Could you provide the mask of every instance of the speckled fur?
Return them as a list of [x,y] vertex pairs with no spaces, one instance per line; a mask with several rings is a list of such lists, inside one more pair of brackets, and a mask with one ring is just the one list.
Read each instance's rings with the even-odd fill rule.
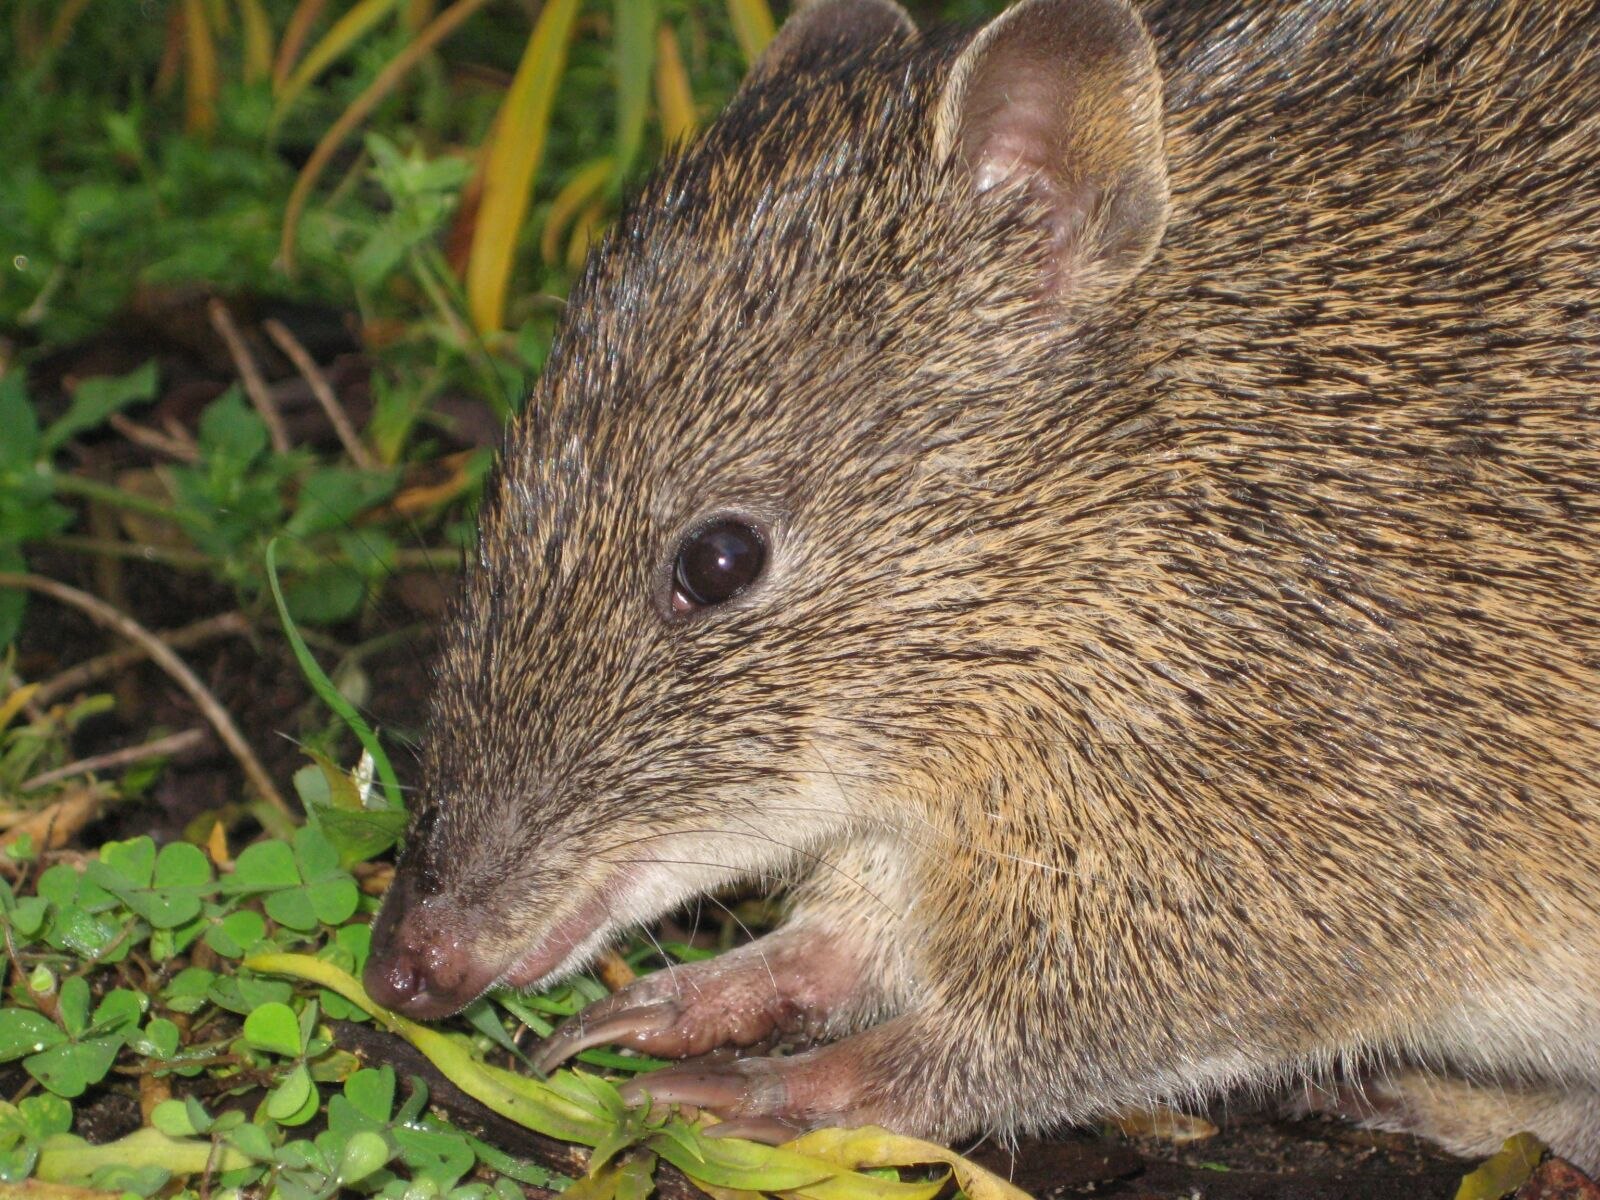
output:
[[[976,202],[959,163],[935,155],[935,106],[963,37],[895,35],[759,70],[719,121],[650,183],[589,264],[541,384],[510,434],[439,670],[425,812],[406,866],[459,913],[454,932],[504,961],[585,896],[604,893],[614,918],[563,965],[567,970],[625,926],[732,879],[801,877],[796,917],[870,948],[866,982],[826,1027],[854,1035],[874,1117],[932,1136],[1031,1129],[1156,1100],[1186,1101],[1227,1089],[1419,1069],[1486,1084],[1489,1110],[1518,1085],[1542,1099],[1470,1122],[1376,1102],[1377,1118],[1481,1150],[1554,1095],[1567,1114],[1544,1130],[1579,1161],[1600,1162],[1600,356],[1600,9],[1589,0],[1169,3],[1146,9],[1163,72],[1170,212],[1156,257],[1121,290],[1040,300],[1043,247],[1036,204]],[[769,573],[748,596],[689,622],[663,616],[668,563],[686,527],[723,510],[755,514],[773,530]]]

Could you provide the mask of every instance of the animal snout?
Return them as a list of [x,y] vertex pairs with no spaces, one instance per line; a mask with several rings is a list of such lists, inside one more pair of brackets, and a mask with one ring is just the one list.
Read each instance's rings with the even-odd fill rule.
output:
[[433,1019],[454,1013],[472,1001],[493,982],[493,971],[482,963],[457,923],[448,919],[435,898],[412,902],[402,886],[396,885],[374,924],[372,949],[363,975],[368,996],[384,1007],[412,1018]]

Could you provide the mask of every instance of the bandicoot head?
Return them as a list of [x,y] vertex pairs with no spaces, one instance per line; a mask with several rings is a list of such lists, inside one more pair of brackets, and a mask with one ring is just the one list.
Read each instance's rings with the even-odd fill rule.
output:
[[734,879],[797,876],[792,917],[746,948],[642,978],[554,1032],[538,1056],[547,1067],[604,1040],[676,1058],[776,1035],[835,1039],[807,1052],[652,1072],[649,1096],[716,1112],[727,1131],[777,1138],[823,1123],[877,1124],[926,1137],[1027,1131],[1145,1105],[1298,1082],[1343,1110],[1477,1153],[1524,1127],[1586,1163],[1600,1144],[1600,591],[1600,304],[1600,9],[1590,0],[1151,0],[1166,76],[1125,0],[1023,0],[971,38],[919,36],[886,0],[825,0],[790,21],[721,120],[651,183],[590,261],[539,389],[510,433],[440,664],[424,799],[375,935],[366,979],[376,1000],[416,1016],[451,1012],[497,980],[536,985],[576,967],[617,931]]
[[723,116],[648,184],[590,259],[539,387],[509,434],[482,513],[481,538],[439,658],[425,785],[395,884],[377,923],[367,986],[383,1004],[423,1017],[456,1010],[496,980],[532,985],[575,969],[620,930],[733,880],[789,874],[852,830],[936,803],[951,779],[985,775],[997,705],[1024,687],[1042,635],[1030,573],[1052,553],[1032,519],[1039,438],[1059,438],[1070,394],[1061,361],[1156,250],[1168,212],[1158,76],[1144,28],[1122,3],[1026,4],[970,42],[921,40],[897,7],[856,1],[815,4],[787,24]]

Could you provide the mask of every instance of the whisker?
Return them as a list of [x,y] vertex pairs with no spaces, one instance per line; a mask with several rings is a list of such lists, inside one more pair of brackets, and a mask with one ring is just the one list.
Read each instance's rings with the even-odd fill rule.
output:
[[[857,888],[898,919],[902,915],[864,884],[821,855],[759,832],[714,828],[698,828],[691,827],[640,835],[606,848],[600,855],[610,861],[651,862],[673,863],[678,860],[664,859],[645,859],[613,860],[608,857],[611,851],[625,849],[655,839],[685,834],[700,834],[708,836],[731,834],[768,842],[788,850],[821,866],[825,866]],[[718,866],[742,876],[749,876],[748,869],[737,869],[724,864],[701,863],[687,865],[701,865]]]
[[737,915],[733,910],[715,897],[708,895],[706,898],[723,910],[743,932],[759,956],[772,984],[774,997],[781,997],[781,991],[761,941]]
[[641,925],[640,930],[653,946],[665,964],[664,968],[668,974],[669,982],[674,992],[681,998],[682,994],[676,972],[676,964],[674,958],[669,954],[665,950],[649,925]]

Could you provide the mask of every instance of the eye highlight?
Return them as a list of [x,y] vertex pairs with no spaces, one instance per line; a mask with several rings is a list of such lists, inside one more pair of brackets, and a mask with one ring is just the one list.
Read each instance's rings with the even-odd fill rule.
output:
[[672,569],[671,605],[674,613],[687,614],[723,603],[746,590],[759,579],[766,565],[767,549],[764,537],[757,527],[746,519],[727,517],[709,522],[692,531],[680,545]]

